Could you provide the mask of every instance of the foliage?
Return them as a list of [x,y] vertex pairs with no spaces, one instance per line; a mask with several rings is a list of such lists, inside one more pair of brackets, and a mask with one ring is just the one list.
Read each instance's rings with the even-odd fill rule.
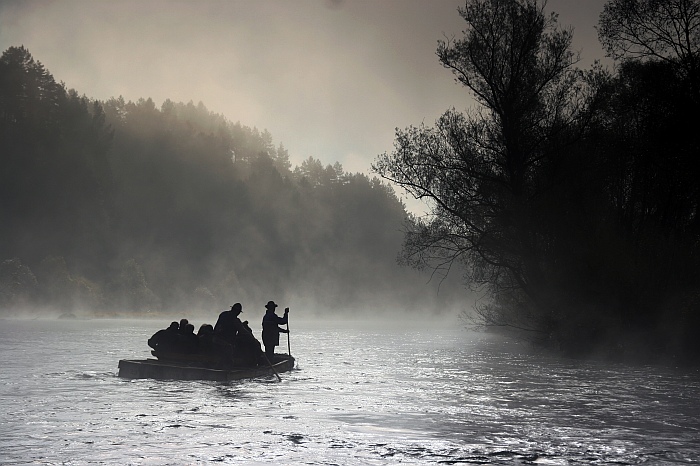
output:
[[29,268],[21,263],[19,259],[7,259],[0,263],[0,305],[5,308],[20,307],[31,305],[33,296],[37,294],[37,279]]
[[[27,268],[37,272],[37,291],[29,294],[33,305],[40,307],[82,308],[102,312],[219,310],[237,301],[253,305],[271,300],[291,300],[302,305],[342,308],[367,306],[388,298],[405,307],[435,305],[435,300],[422,297],[424,278],[395,266],[395,257],[401,245],[400,226],[406,215],[403,205],[383,181],[345,172],[340,164],[324,166],[312,156],[293,169],[283,144],[274,145],[272,135],[211,112],[203,104],[164,102],[159,109],[151,98],[131,102],[119,97],[100,102],[88,99],[56,82],[49,72],[22,47],[11,47],[0,57],[0,203],[0,257],[18,257]],[[12,287],[4,302],[17,301]]]
[[608,55],[617,60],[625,61],[632,60],[664,63],[668,69],[673,71],[688,90],[687,97],[693,100],[695,106],[700,105],[700,0],[611,0],[606,4],[600,19],[598,30],[600,40]]
[[[459,11],[469,26],[464,39],[439,43],[438,55],[443,65],[454,72],[458,80],[472,91],[483,108],[466,115],[453,110],[447,111],[437,122],[435,128],[413,127],[397,132],[394,152],[380,157],[373,168],[384,177],[404,187],[417,197],[429,200],[433,206],[430,220],[416,220],[406,238],[405,261],[421,266],[436,265],[447,270],[455,260],[466,262],[471,270],[469,279],[478,285],[488,284],[493,293],[519,289],[538,302],[543,299],[541,252],[547,239],[536,229],[538,216],[553,194],[557,180],[554,176],[563,156],[561,149],[577,136],[577,123],[584,118],[587,87],[581,74],[572,69],[576,57],[569,50],[571,32],[557,29],[554,16],[547,18],[535,2],[472,1]],[[489,324],[507,324],[495,318],[505,314],[481,313]]]
[[605,5],[598,29],[601,42],[608,54],[617,60],[626,59],[638,59],[659,60],[680,65],[687,70],[688,74],[697,73],[698,61],[698,49],[700,45],[700,3],[696,0],[611,0]]
[[[459,12],[468,25],[463,39],[439,42],[437,57],[475,97],[480,106],[465,114],[451,108],[431,127],[423,126],[397,130],[394,152],[379,156],[373,169],[432,206],[428,217],[413,219],[404,239],[403,262],[445,274],[458,261],[468,267],[467,284],[490,293],[490,302],[480,303],[471,317],[478,326],[515,328],[535,341],[572,353],[644,354],[648,357],[695,357],[700,351],[687,330],[698,325],[697,297],[700,283],[700,196],[696,158],[699,152],[695,89],[680,64],[697,59],[696,45],[686,57],[671,54],[652,41],[642,61],[630,56],[631,38],[613,34],[610,24],[627,24],[632,7],[646,4],[634,21],[663,30],[680,20],[665,9],[684,6],[694,19],[696,2],[610,1],[600,19],[607,46],[626,54],[616,76],[595,65],[589,72],[575,69],[576,57],[570,50],[571,32],[557,28],[555,15],[545,16],[542,5],[533,0],[469,0]],[[696,42],[694,25],[688,31],[689,43]]]

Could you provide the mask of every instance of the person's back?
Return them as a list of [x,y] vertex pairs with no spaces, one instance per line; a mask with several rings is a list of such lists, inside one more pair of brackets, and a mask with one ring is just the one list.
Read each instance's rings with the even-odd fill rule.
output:
[[178,322],[172,322],[168,328],[157,331],[148,341],[148,345],[155,350],[160,351],[172,351],[177,347],[179,327]]
[[190,324],[186,324],[184,331],[180,336],[179,351],[185,353],[194,353],[198,352],[199,348],[199,340],[197,336],[194,332],[194,325]]
[[179,323],[179,328],[178,332],[183,335],[186,331],[186,327],[189,323],[188,319],[184,318],[182,318]]
[[199,342],[200,351],[208,352],[212,349],[213,343],[214,329],[212,325],[206,323],[201,325],[197,333],[197,335]]
[[219,338],[223,339],[229,343],[233,344],[238,330],[238,325],[240,321],[238,318],[238,314],[243,311],[240,303],[236,303],[227,311],[223,311],[219,316],[214,328],[214,334]]
[[239,318],[237,324],[238,331],[235,338],[234,351],[237,359],[242,365],[249,366],[253,366],[257,364],[262,353],[261,345],[259,341],[256,339],[248,325],[248,321],[241,322]]

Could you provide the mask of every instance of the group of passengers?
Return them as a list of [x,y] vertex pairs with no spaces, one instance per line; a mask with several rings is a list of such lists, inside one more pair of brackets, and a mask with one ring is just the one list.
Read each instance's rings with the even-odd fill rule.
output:
[[148,340],[148,344],[157,356],[170,355],[197,355],[213,360],[224,361],[237,366],[252,366],[275,361],[274,349],[279,345],[279,333],[288,333],[288,330],[278,326],[288,323],[289,308],[285,308],[283,317],[278,316],[275,311],[278,305],[270,300],[265,306],[266,312],[262,320],[262,340],[266,350],[263,354],[260,342],[256,339],[247,321],[241,321],[239,317],[242,311],[242,305],[236,302],[229,310],[221,312],[215,325],[203,323],[195,334],[195,327],[186,319],[171,323],[167,329],[159,330]]

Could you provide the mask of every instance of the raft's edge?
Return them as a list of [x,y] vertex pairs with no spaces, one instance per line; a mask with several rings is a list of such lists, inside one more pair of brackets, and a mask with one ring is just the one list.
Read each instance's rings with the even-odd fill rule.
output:
[[131,379],[185,380],[227,381],[249,379],[271,375],[292,370],[295,362],[293,357],[277,362],[271,366],[261,366],[249,368],[216,369],[186,365],[179,365],[168,362],[164,362],[152,359],[138,360],[124,359],[120,360],[118,366],[119,370],[118,376],[122,378]]

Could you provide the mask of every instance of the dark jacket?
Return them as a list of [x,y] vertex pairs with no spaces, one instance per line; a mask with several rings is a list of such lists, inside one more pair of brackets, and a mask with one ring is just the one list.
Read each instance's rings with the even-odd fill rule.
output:
[[214,330],[215,335],[231,343],[234,341],[241,323],[236,313],[230,310],[221,313],[215,325]]
[[178,338],[179,334],[177,330],[172,328],[158,330],[148,341],[148,345],[155,350],[166,351],[173,351],[177,349],[178,345]]
[[278,327],[278,324],[287,324],[288,315],[285,313],[284,317],[280,317],[273,311],[268,310],[264,316],[262,322],[262,334],[263,344],[266,346],[279,346],[279,333],[281,332],[286,333],[286,330]]

